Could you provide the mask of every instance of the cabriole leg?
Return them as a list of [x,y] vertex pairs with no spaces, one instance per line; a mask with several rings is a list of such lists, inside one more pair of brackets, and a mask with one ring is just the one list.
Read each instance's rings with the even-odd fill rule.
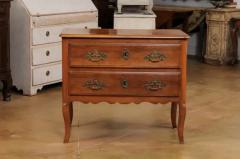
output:
[[184,144],[184,126],[186,114],[186,104],[180,103],[179,107],[179,111],[178,126],[178,135],[180,144]]
[[173,128],[177,128],[177,123],[176,125],[177,118],[176,120],[177,112],[177,103],[173,102],[171,105],[171,118],[172,126]]
[[71,121],[71,117],[70,112],[71,103],[63,103],[62,111],[63,111],[64,122],[65,126],[65,130],[64,143],[68,143],[69,141],[71,130],[71,123],[70,125]]

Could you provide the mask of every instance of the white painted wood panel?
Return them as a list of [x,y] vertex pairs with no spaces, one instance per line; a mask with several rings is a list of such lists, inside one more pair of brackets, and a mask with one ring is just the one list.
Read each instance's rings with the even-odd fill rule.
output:
[[86,12],[97,11],[96,7],[95,6],[91,0],[22,0],[27,8],[31,16],[49,15],[56,14],[76,13],[82,12]]
[[39,85],[44,84],[55,81],[58,81],[62,79],[62,66],[61,64],[57,64],[55,65],[42,67],[40,68],[33,69],[33,85]]
[[97,25],[95,21],[91,22],[87,22],[74,24],[61,25],[51,26],[37,28],[33,28],[33,45],[48,44],[46,43],[60,42],[61,40],[61,39],[60,35],[63,29],[68,28],[97,28]]
[[32,17],[32,27],[40,27],[56,25],[71,24],[81,23],[94,21],[97,22],[98,20],[98,12],[85,12],[87,13],[82,13],[66,14],[43,16],[36,17]]
[[155,23],[156,16],[155,14],[151,15],[135,14],[130,13],[118,14],[116,14],[118,13],[114,14],[114,29],[155,29],[156,27],[156,21]]
[[55,44],[46,45],[42,45],[35,47],[32,48],[32,54],[33,54],[32,58],[33,64],[34,66],[44,64],[55,62],[61,61],[62,59],[62,47],[61,43],[53,43]]

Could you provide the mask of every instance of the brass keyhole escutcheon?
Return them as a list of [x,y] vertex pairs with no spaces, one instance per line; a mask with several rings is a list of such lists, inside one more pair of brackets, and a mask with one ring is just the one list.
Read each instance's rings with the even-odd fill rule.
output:
[[128,60],[129,58],[129,53],[128,49],[124,48],[126,49],[123,49],[122,57],[124,60]]
[[47,37],[50,36],[50,32],[48,31],[46,31],[46,35]]
[[129,84],[128,85],[128,80],[123,80],[122,79],[121,84],[123,88],[128,88]]
[[46,76],[49,76],[50,75],[50,71],[46,71]]
[[46,52],[46,56],[49,56],[50,55],[50,51],[48,49]]

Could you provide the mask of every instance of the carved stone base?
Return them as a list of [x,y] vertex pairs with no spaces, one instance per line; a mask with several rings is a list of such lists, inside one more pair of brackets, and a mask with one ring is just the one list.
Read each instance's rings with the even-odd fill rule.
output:
[[233,47],[232,45],[233,43],[231,39],[231,24],[230,22],[233,17],[238,17],[240,13],[240,9],[229,9],[224,8],[220,9],[210,9],[208,10],[207,19],[207,40],[206,53],[204,57],[206,63],[215,65],[224,64],[232,64],[232,62],[236,60],[236,55],[235,57]]

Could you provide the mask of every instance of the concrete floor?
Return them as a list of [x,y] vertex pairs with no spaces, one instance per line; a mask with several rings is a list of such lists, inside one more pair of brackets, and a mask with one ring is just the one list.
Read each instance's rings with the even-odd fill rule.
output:
[[11,102],[0,102],[0,159],[74,159],[179,159],[240,159],[240,66],[228,67],[219,67],[206,65],[189,59],[188,82],[188,109],[185,133],[186,145],[179,145],[176,130],[171,129],[170,118],[170,109],[169,104],[163,105],[156,105],[145,103],[138,105],[133,104],[129,105],[121,105],[117,104],[113,105],[103,103],[96,105],[85,105],[78,103],[75,104],[75,111],[74,125],[71,138],[71,143],[67,144],[62,144],[63,136],[63,122],[61,110],[61,88],[59,85],[45,89],[36,96],[32,97],[22,96],[15,92]]

